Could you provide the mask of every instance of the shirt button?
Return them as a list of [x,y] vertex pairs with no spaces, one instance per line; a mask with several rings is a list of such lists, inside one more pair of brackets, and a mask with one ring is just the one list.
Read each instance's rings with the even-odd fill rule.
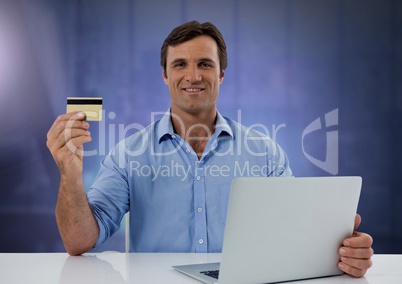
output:
[[199,176],[197,176],[196,179],[198,181],[202,178]]
[[199,244],[203,244],[204,242],[203,238],[202,240],[201,238],[199,241]]
[[174,139],[176,138],[176,135],[172,135],[171,138]]
[[197,210],[200,214],[203,210],[202,208],[198,208]]
[[190,149],[186,149],[186,152],[189,153],[192,151]]

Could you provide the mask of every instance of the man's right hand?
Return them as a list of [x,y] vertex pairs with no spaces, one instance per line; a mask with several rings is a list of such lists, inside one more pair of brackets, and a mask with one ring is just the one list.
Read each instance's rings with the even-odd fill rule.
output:
[[67,114],[61,115],[57,118],[51,127],[47,135],[47,145],[60,171],[61,177],[59,192],[56,207],[56,219],[60,234],[67,252],[71,255],[79,255],[91,249],[95,244],[98,238],[99,230],[95,217],[88,202],[82,180],[83,164],[83,144],[91,141],[90,132],[88,131],[89,125],[85,120],[85,114],[81,112],[72,112]]
[[71,112],[71,113],[60,115],[53,124],[47,134],[47,146],[51,153],[58,167],[62,177],[71,178],[77,178],[78,176],[82,176],[83,164],[83,144],[91,141],[92,140],[90,135],[88,122],[85,121],[85,114],[82,112]]

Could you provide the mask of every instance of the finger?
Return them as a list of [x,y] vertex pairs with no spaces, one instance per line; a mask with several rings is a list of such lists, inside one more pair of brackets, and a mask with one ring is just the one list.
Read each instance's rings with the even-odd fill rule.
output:
[[339,262],[337,267],[346,273],[352,276],[356,277],[360,277],[364,276],[364,274],[368,271],[364,269],[359,269],[342,262]]
[[84,155],[83,147],[83,143],[84,144],[91,141],[93,139],[89,136],[78,136],[80,137],[73,138],[66,143],[66,148],[73,153],[77,155],[82,156]]
[[[85,121],[75,120],[68,120],[70,121],[61,120],[50,129],[47,135],[47,141],[46,143],[49,149],[50,149],[54,148],[54,144],[58,142],[57,141],[63,134],[61,133],[67,129],[76,128],[85,130],[89,129],[90,125]],[[61,147],[65,144],[63,143],[57,143],[59,144],[55,146],[57,147]]]
[[90,136],[91,134],[88,130],[78,129],[65,129],[62,133],[58,138],[58,141],[61,147],[69,141],[69,140],[83,136]]
[[371,236],[365,233],[355,232],[354,231],[354,236],[349,238],[347,238],[343,241],[343,245],[346,247],[359,248],[368,248],[372,246],[373,242],[373,240]]
[[368,259],[372,257],[374,253],[373,249],[371,247],[367,248],[355,248],[345,247],[341,247],[338,252],[341,257],[353,258],[358,259]]
[[[51,152],[55,152],[63,147],[72,139],[83,136],[84,137],[90,137],[91,133],[87,130],[79,129],[65,129],[52,143],[52,144],[48,146]],[[77,146],[79,146],[78,143]]]
[[369,259],[358,259],[341,256],[341,262],[357,269],[365,270],[369,269],[372,265],[372,261],[369,257]]
[[63,121],[67,121],[72,119],[79,120],[85,120],[85,113],[77,111],[73,112],[72,112],[65,114],[59,115],[54,122],[52,126],[52,127],[56,125],[60,122]]
[[72,124],[76,121],[81,121],[85,120],[85,113],[81,112],[70,112],[72,113],[65,114],[58,116],[56,120],[55,120],[47,134],[47,138],[50,139],[51,137],[55,137],[59,136],[61,132],[65,127],[69,121],[73,120]]
[[354,231],[356,231],[359,226],[361,223],[361,216],[358,214],[356,214],[355,219]]
[[90,131],[82,129],[75,128],[73,129],[69,129],[67,127],[59,137],[62,139],[64,138],[65,141],[67,141],[71,139],[71,138],[75,138],[81,136],[90,136]]
[[53,141],[51,140],[56,139],[66,130],[77,129],[87,130],[91,126],[85,121],[75,121],[72,120],[68,121],[63,121],[57,124],[52,131],[52,133],[49,133],[48,138],[49,141]]
[[84,156],[83,144],[84,144],[93,140],[90,136],[80,136],[78,137],[70,139],[66,144],[65,142],[64,146],[58,151],[55,151],[54,155],[53,155],[55,160],[58,165],[62,165],[65,161],[71,160],[72,155],[77,156]]

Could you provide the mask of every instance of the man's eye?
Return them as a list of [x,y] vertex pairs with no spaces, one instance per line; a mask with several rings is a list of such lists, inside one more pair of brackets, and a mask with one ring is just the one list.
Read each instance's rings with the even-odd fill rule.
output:
[[181,68],[179,67],[184,67],[185,65],[185,63],[178,63],[174,64],[174,67]]
[[208,68],[213,67],[208,63],[201,63],[201,65],[200,63],[201,67]]

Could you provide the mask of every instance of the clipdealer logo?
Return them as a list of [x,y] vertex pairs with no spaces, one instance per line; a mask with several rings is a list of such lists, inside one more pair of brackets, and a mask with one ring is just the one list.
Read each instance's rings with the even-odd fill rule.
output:
[[[338,143],[339,137],[339,131],[333,128],[338,125],[338,108],[326,113],[323,117],[319,117],[312,122],[303,130],[301,140],[303,155],[314,165],[330,174],[335,175],[339,173],[339,147]],[[67,144],[71,151],[79,155],[86,156],[105,155],[107,152],[112,150],[117,141],[121,141],[127,138],[129,132],[138,132],[142,136],[141,143],[134,149],[130,149],[121,146],[118,150],[123,151],[119,157],[122,168],[125,164],[124,154],[135,156],[141,154],[148,148],[151,143],[153,138],[145,129],[145,127],[137,123],[132,123],[128,125],[120,124],[116,125],[112,123],[106,124],[105,120],[99,122],[99,144],[97,149],[89,150],[85,150],[77,148],[69,141]],[[326,147],[325,159],[321,160],[307,152],[305,145],[306,145],[305,138],[318,130],[320,134],[325,133],[325,145],[318,145]],[[272,125],[271,131],[262,124],[255,124],[249,127],[247,133],[251,130],[258,130],[269,137],[276,142],[279,130],[288,127],[283,123],[278,126]],[[265,153],[254,153],[247,147],[249,142],[256,139],[261,139],[261,137],[249,137],[247,135],[243,139],[245,144],[245,148],[249,154],[258,155]],[[160,116],[165,114],[165,112],[153,112],[151,116],[153,123]],[[180,146],[179,144],[176,148],[167,153],[155,153],[151,151],[153,155],[168,155],[177,151]],[[233,146],[223,153],[214,153],[223,156],[226,154],[232,154],[234,145],[230,145]],[[114,112],[110,112],[108,116],[111,121],[117,116]],[[237,120],[241,124],[241,112],[239,109]],[[69,140],[70,131],[65,131],[66,141]],[[69,121],[67,127],[71,127],[74,121]],[[107,141],[109,145],[109,150],[106,146]],[[108,128],[108,134],[106,134],[106,128]]]
[[[302,136],[302,147],[303,153],[308,160],[315,165],[321,169],[333,175],[338,174],[339,168],[339,135],[338,130],[331,130],[333,126],[337,126],[339,122],[338,115],[338,108],[337,108],[329,112],[324,115],[324,123],[322,123],[322,118],[320,117],[316,119],[307,126],[304,130]],[[305,147],[304,141],[306,136],[312,133],[324,129],[326,134],[326,151],[325,160],[320,160],[314,157],[306,152]]]

